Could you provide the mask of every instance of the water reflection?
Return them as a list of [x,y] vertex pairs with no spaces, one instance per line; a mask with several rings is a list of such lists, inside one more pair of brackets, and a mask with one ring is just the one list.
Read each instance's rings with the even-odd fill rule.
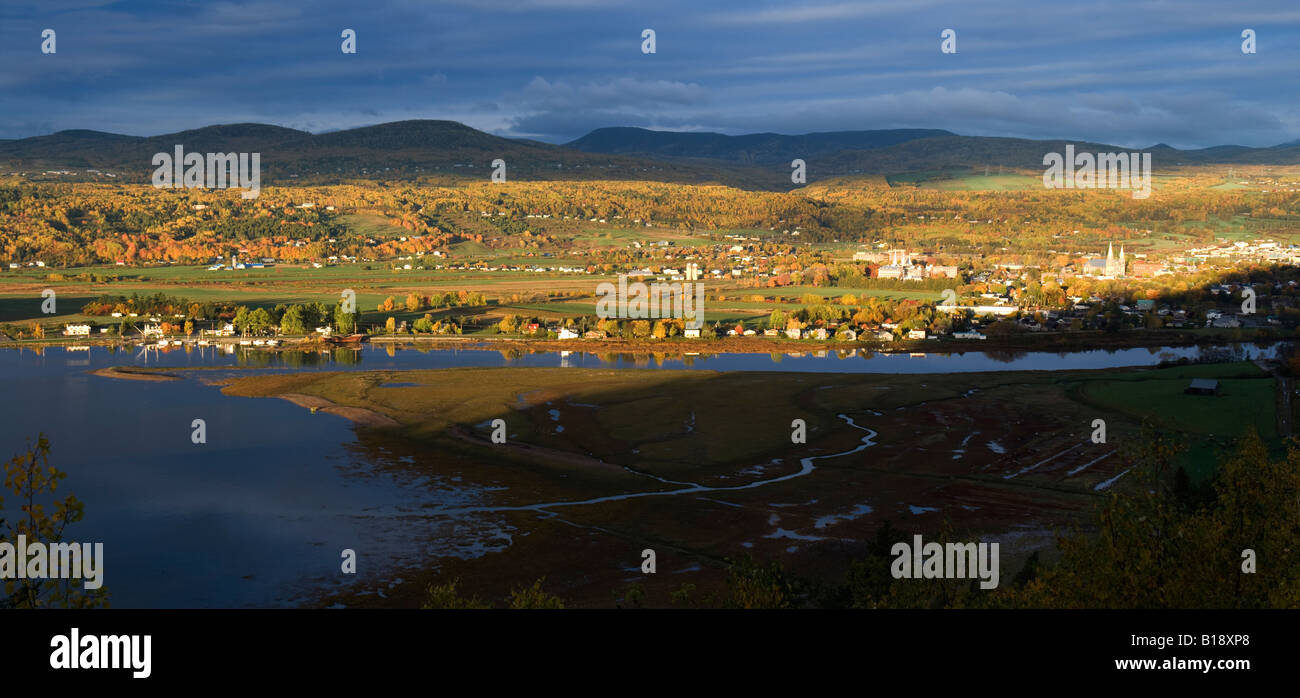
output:
[[367,369],[388,370],[431,368],[516,366],[588,368],[699,369],[722,371],[766,371],[884,373],[949,373],[982,371],[1094,369],[1154,365],[1182,360],[1213,362],[1268,358],[1290,343],[1254,343],[1167,347],[1163,346],[1066,352],[1056,351],[995,350],[948,353],[904,353],[878,352],[860,348],[751,354],[694,352],[678,355],[659,351],[616,352],[604,351],[550,351],[510,346],[492,351],[445,349],[387,344],[267,351],[231,345],[125,348],[98,346],[30,347],[6,348],[5,354],[18,354],[21,363],[44,366],[51,357],[62,366],[89,369],[122,364],[156,367],[190,367],[211,366],[254,369],[329,370]]

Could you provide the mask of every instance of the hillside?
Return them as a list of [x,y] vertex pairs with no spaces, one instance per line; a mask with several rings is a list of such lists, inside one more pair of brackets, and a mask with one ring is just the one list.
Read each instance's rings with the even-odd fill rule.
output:
[[179,143],[188,152],[261,152],[262,177],[268,185],[280,178],[325,184],[343,178],[409,179],[426,175],[488,180],[493,159],[505,159],[507,180],[608,179],[724,184],[757,189],[789,188],[788,175],[741,167],[658,162],[630,156],[588,153],[560,146],[501,138],[452,121],[412,120],[317,134],[264,124],[219,125],[150,137],[138,137],[84,130],[63,131],[50,135],[0,142],[0,172],[30,172],[91,168],[114,173],[120,181],[145,182],[153,172],[152,157],[157,152],[171,153]]
[[792,158],[805,158],[848,149],[867,150],[886,147],[919,139],[956,135],[944,130],[910,129],[833,132],[790,135],[767,133],[731,136],[716,133],[655,131],[639,128],[615,127],[598,129],[568,144],[572,148],[588,152],[613,153],[653,157],[708,159],[747,164],[787,165]]
[[[1073,140],[1035,140],[1003,137],[963,136],[946,131],[914,129],[834,132],[788,136],[769,134],[730,136],[714,133],[653,131],[636,128],[605,128],[595,130],[567,145],[589,152],[618,153],[678,162],[700,164],[708,162],[755,164],[788,168],[792,158],[806,159],[808,180],[855,174],[893,174],[967,168],[1001,167],[1016,170],[1042,170],[1043,155],[1050,152],[1063,153],[1066,145],[1074,145],[1077,152],[1125,152],[1132,148]],[[1153,154],[1153,167],[1158,170],[1185,165],[1219,164],[1300,165],[1300,145],[1292,143],[1265,148],[1226,145],[1183,151],[1161,143],[1140,150]]]
[[[947,131],[920,129],[872,130],[785,135],[770,133],[730,136],[721,134],[654,131],[637,128],[602,128],[564,146],[500,137],[452,121],[410,120],[317,134],[278,126],[254,123],[217,125],[151,137],[130,136],[90,130],[68,130],[48,135],[0,142],[0,172],[20,172],[40,179],[46,171],[74,171],[72,178],[105,178],[87,169],[113,173],[113,181],[147,182],[152,174],[154,153],[172,152],[178,143],[188,152],[259,152],[265,185],[332,184],[352,179],[405,180],[421,179],[487,181],[497,158],[505,160],[507,181],[614,180],[726,185],[753,190],[791,190],[790,161],[798,157],[806,161],[808,182],[837,177],[987,169],[1041,172],[1044,153],[1061,152],[1072,143],[1078,152],[1124,152],[1124,147],[1087,142],[956,135]],[[1183,151],[1161,143],[1147,148],[1157,172],[1186,165],[1227,164],[1256,165],[1300,165],[1300,146],[1294,143],[1262,148],[1227,145]]]

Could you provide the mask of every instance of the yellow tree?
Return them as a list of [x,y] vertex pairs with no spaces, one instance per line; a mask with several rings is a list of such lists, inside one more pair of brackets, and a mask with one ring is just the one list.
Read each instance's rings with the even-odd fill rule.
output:
[[[19,515],[13,520],[0,519],[0,542],[15,552],[17,564],[26,563],[27,550],[18,550],[18,540],[21,535],[28,548],[41,544],[49,549],[62,542],[66,527],[81,520],[84,515],[83,504],[71,493],[62,499],[53,498],[54,490],[67,475],[49,464],[49,441],[42,433],[35,444],[6,463],[4,485],[19,501]],[[28,577],[24,579],[8,579],[3,586],[4,595],[0,595],[0,607],[11,606],[15,608],[71,607],[107,607],[107,590],[102,586],[93,590],[86,590],[81,580],[66,578],[52,580]],[[4,500],[0,497],[0,515],[5,512]]]

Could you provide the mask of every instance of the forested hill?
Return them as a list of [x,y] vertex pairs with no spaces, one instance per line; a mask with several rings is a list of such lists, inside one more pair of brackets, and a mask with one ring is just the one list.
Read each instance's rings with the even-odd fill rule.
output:
[[639,128],[617,127],[598,129],[566,145],[587,152],[614,153],[652,157],[699,158],[747,164],[788,164],[793,157],[807,158],[844,150],[868,150],[886,147],[919,139],[955,135],[949,131],[928,129],[903,129],[832,132],[789,135],[766,133],[732,136],[707,132],[680,132],[656,131]]
[[178,144],[187,152],[259,152],[264,184],[285,184],[285,179],[330,183],[355,178],[378,179],[406,179],[428,176],[449,176],[489,180],[494,159],[505,160],[507,180],[644,180],[689,183],[717,183],[748,188],[771,189],[790,184],[788,174],[743,167],[667,163],[628,156],[584,152],[562,146],[498,137],[452,121],[419,120],[396,122],[319,134],[263,124],[220,125],[149,137],[129,136],[88,130],[69,130],[43,136],[0,142],[0,173],[91,169],[113,173],[118,181],[147,182],[155,168],[151,162],[155,153],[172,153]]
[[[966,136],[930,129],[869,130],[785,135],[768,133],[737,136],[624,128],[599,129],[565,146],[500,137],[452,121],[412,120],[318,134],[266,124],[219,125],[150,137],[121,135],[90,130],[69,130],[42,136],[0,142],[0,174],[18,172],[33,176],[91,177],[126,182],[147,182],[155,168],[151,161],[156,153],[172,153],[178,144],[187,152],[259,152],[264,186],[281,186],[294,183],[333,184],[357,179],[406,180],[429,177],[489,181],[493,160],[505,160],[507,181],[570,180],[615,180],[727,185],[752,190],[788,190],[798,186],[791,181],[791,160],[804,159],[808,182],[851,175],[888,175],[961,169],[1042,172],[1044,155],[1074,145],[1077,152],[1126,152],[1121,146],[1075,141]],[[1156,172],[1180,166],[1213,164],[1300,165],[1300,142],[1262,148],[1226,145],[1196,150],[1179,150],[1160,143],[1140,150],[1151,153]]]
[[696,163],[711,162],[787,167],[794,158],[806,160],[809,180],[849,174],[894,174],[957,168],[1001,167],[1018,170],[1042,170],[1044,154],[1051,152],[1064,153],[1065,145],[1074,144],[1076,152],[1109,153],[1140,151],[1152,153],[1153,165],[1157,170],[1186,165],[1217,164],[1300,165],[1300,141],[1264,148],[1227,145],[1184,151],[1162,144],[1134,148],[1076,140],[1034,140],[1004,137],[964,136],[941,130],[917,129],[875,130],[816,133],[791,136],[769,133],[732,136],[715,133],[656,131],[638,128],[602,128],[591,132],[567,145],[589,152],[621,154],[672,161]]

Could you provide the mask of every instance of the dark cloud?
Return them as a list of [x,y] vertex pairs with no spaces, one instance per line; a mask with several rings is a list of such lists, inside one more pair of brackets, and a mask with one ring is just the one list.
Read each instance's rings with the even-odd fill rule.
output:
[[[1087,4],[1044,3],[1040,0],[851,2],[844,0],[659,0],[652,4],[622,0],[520,0],[503,4],[473,0],[323,0],[309,4],[275,0],[200,2],[61,0],[10,0],[0,12],[5,41],[0,43],[0,137],[22,137],[70,127],[150,135],[215,123],[259,121],[312,130],[332,130],[396,119],[447,118],[500,134],[562,142],[601,126],[627,125],[690,130],[802,132],[869,128],[930,127],[970,134],[1087,139],[1132,147],[1162,142],[1185,148],[1220,144],[1267,145],[1300,138],[1295,69],[1300,57],[1300,7],[1290,0],[1225,3],[1214,0],[1096,0]],[[40,54],[40,31],[48,26],[58,31],[58,54]],[[940,32],[949,27],[958,32],[958,54],[939,53]],[[1240,31],[1248,26],[1258,32],[1258,54],[1242,55]],[[358,54],[344,56],[339,50],[342,28],[356,29]],[[656,29],[658,53],[640,53],[643,28]]]

